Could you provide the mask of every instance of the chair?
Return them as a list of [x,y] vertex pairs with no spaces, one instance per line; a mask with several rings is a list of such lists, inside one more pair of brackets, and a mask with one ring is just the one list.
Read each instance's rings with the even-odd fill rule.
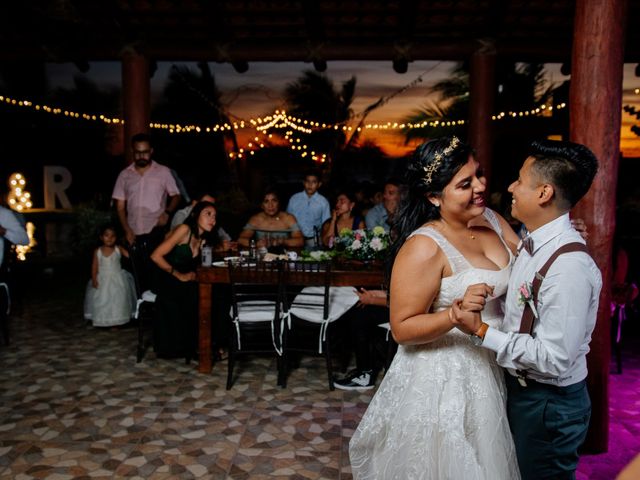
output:
[[9,346],[10,340],[9,328],[8,321],[8,317],[10,313],[11,305],[11,300],[9,287],[6,282],[2,281],[0,285],[0,334],[2,335],[4,344]]
[[257,354],[275,354],[277,362],[278,380],[280,378],[282,347],[282,330],[283,326],[281,305],[282,263],[278,262],[235,263],[228,261],[231,296],[231,313],[233,327],[229,344],[228,361],[228,371],[226,389],[230,389],[233,383],[233,372],[236,361],[238,355]]
[[352,287],[331,287],[331,264],[327,262],[301,262],[285,262],[284,267],[284,286],[283,291],[286,325],[284,330],[281,386],[286,386],[289,353],[294,352],[310,353],[324,356],[326,363],[330,391],[334,389],[333,380],[332,353],[333,343],[332,335],[335,330],[331,326],[359,300]]
[[130,253],[130,261],[132,273],[134,280],[137,299],[136,302],[136,308],[132,316],[137,322],[138,333],[137,338],[136,363],[140,363],[144,357],[147,349],[152,342],[151,338],[145,339],[145,329],[150,325],[152,330],[154,311],[154,306],[156,298],[156,294],[149,290],[142,291],[140,274],[139,269],[142,252],[139,251],[134,244],[131,248]]
[[12,245],[8,240],[4,239],[2,248],[4,249],[3,262],[0,266],[0,334],[5,345],[10,345],[9,315],[11,310],[11,295],[10,288],[12,277],[12,269],[16,260],[16,256]]

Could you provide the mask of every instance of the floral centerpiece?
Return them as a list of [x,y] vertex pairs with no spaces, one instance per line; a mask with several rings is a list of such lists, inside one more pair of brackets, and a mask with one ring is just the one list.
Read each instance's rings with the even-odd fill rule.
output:
[[373,230],[358,230],[345,229],[341,230],[338,238],[335,239],[335,248],[338,253],[346,258],[365,261],[383,259],[390,242],[388,233],[380,226],[376,226]]

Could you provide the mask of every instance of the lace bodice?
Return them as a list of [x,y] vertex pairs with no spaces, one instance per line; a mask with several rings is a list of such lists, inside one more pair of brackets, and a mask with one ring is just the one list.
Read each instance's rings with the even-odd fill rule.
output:
[[469,284],[484,283],[494,286],[494,295],[487,299],[487,305],[483,313],[483,320],[497,328],[502,318],[502,297],[506,292],[513,255],[503,239],[501,227],[499,222],[493,211],[486,209],[485,217],[499,236],[509,255],[509,264],[499,270],[492,270],[474,267],[441,233],[434,228],[429,226],[419,228],[409,236],[422,235],[432,238],[447,257],[453,274],[442,279],[441,288],[433,303],[433,311],[439,311],[450,307],[454,300],[463,297]]

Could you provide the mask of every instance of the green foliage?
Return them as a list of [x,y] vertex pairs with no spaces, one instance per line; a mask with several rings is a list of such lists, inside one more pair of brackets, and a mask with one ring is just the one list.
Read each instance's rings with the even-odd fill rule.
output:
[[[301,77],[286,86],[284,94],[288,114],[297,117],[328,124],[337,124],[348,121],[353,114],[351,106],[355,94],[356,78],[354,77],[343,83],[341,89],[338,91],[329,77],[314,71],[305,71]],[[315,151],[329,154],[330,159],[344,146],[346,137],[343,130],[326,129],[316,131],[306,136],[307,145]]]
[[[114,212],[108,210],[100,209],[95,202],[89,202],[78,206],[74,208],[74,215],[75,219],[72,232],[71,245],[73,251],[78,254],[85,254],[89,252],[99,244],[99,231],[102,226],[108,223],[113,223],[116,227],[118,226],[117,219]],[[121,240],[121,232],[118,233]]]

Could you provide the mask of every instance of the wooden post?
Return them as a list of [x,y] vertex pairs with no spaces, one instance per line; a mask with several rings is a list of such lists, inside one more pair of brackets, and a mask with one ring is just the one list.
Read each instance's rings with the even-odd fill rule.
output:
[[495,81],[495,67],[496,59],[495,50],[492,44],[487,44],[473,54],[470,63],[470,101],[469,124],[469,144],[476,150],[475,158],[483,168],[485,176],[489,185],[491,180],[491,171],[493,148],[493,127],[491,117],[494,113],[495,93],[496,88]]
[[122,57],[122,77],[123,91],[122,89],[124,128],[124,144],[125,158],[128,164],[133,161],[130,138],[137,133],[148,133],[150,118],[150,87],[149,66],[148,59],[132,50],[126,50]]
[[610,358],[610,296],[612,268],[611,253],[615,224],[615,208],[620,136],[623,66],[623,55],[626,0],[577,0],[575,12],[570,94],[570,140],[589,146],[599,160],[599,171],[589,192],[576,207],[571,216],[584,218],[590,233],[587,245],[602,272],[603,282],[597,321],[590,346],[591,350],[587,359],[589,372],[588,383],[592,404],[591,424],[584,450],[595,453],[607,451],[609,431],[608,386]]

